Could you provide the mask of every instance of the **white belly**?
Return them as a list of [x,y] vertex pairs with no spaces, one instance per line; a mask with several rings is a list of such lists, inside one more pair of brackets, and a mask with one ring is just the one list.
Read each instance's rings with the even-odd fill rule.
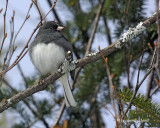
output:
[[53,43],[46,44],[42,43],[40,43],[38,44],[32,48],[32,50],[31,57],[33,62],[36,67],[40,72],[43,76],[44,75],[48,73],[52,73],[51,74],[55,73],[60,65],[63,61],[65,57],[65,54],[63,48],[62,48],[57,45]]

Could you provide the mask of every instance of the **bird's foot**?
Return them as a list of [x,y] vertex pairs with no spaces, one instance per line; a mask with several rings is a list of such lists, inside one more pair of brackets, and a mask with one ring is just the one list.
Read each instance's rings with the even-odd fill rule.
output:
[[67,73],[75,69],[75,67],[76,67],[74,62],[72,61],[73,62],[69,62],[65,57],[65,59],[62,65],[61,66],[61,72],[63,73]]
[[59,70],[63,73],[67,73],[75,69],[76,67],[75,63],[74,62],[73,60],[72,62],[72,55],[71,51],[68,51],[66,54],[66,56],[62,64],[59,69],[61,69]]

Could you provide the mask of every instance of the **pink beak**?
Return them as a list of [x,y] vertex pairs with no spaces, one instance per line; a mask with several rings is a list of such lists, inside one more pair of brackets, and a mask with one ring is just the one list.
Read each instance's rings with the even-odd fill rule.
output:
[[62,26],[58,26],[57,30],[61,31],[64,27]]

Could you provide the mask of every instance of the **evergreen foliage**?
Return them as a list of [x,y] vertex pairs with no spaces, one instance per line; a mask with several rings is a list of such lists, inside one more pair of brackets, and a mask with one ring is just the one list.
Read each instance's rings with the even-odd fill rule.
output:
[[[140,94],[138,94],[133,100],[132,105],[136,107],[134,108],[133,106],[129,111],[127,117],[125,118],[127,122],[127,120],[132,120],[136,122],[146,122],[146,126],[149,127],[160,127],[160,106],[156,103],[151,101],[151,99],[149,99],[144,96]],[[130,102],[131,99],[133,94],[133,91],[129,89],[125,88],[121,91],[120,89],[117,94],[118,94],[119,98],[121,99],[123,103],[127,103]]]
[[[111,103],[109,88],[109,82],[106,70],[106,65],[103,60],[100,60],[83,67],[75,84],[74,96],[78,104],[76,108],[66,108],[59,122],[59,125],[63,125],[64,120],[68,119],[68,128],[104,128],[106,119],[102,118],[102,108],[107,104]],[[113,84],[118,88],[124,87],[124,82],[127,88],[134,88],[135,82],[133,79],[137,74],[135,74],[138,68],[143,50],[145,57],[141,66],[141,70],[146,71],[148,70],[153,53],[146,43],[149,43],[154,50],[154,42],[157,38],[157,25],[153,25],[148,29],[140,36],[126,43],[124,47],[116,52],[108,56],[109,69],[112,76]],[[126,31],[131,27],[135,27],[140,22],[147,18],[146,15],[147,8],[144,7],[147,3],[147,0],[130,0],[130,2],[125,0],[105,0],[99,22],[97,28],[92,46],[97,44],[99,40],[107,47],[109,43],[109,37],[110,35],[112,42],[119,38]],[[83,57],[85,53],[87,44],[90,37],[99,3],[99,0],[61,0],[60,3],[67,8],[61,10],[55,9],[55,11],[63,11],[67,14],[70,13],[73,18],[65,22],[61,19],[61,15],[57,16],[63,21],[61,21],[66,27],[63,32],[67,39],[72,43],[73,47],[74,55],[76,59]],[[42,126],[47,128],[51,126],[56,118],[63,100],[63,96],[61,93],[61,87],[55,81],[54,85],[45,90],[45,94],[49,95],[47,99],[42,95],[40,99],[35,96],[32,96],[18,103],[8,110],[10,113],[17,112],[21,118],[19,120],[12,128],[20,128],[29,127],[34,128],[40,121]],[[160,127],[160,107],[150,99],[146,98],[142,95],[138,94],[134,99],[132,104],[135,108],[129,110],[125,120],[145,120],[145,126],[149,126]],[[2,103],[6,99],[27,88],[37,82],[37,77],[41,77],[36,74],[33,76],[28,77],[24,76],[20,85],[16,85],[20,87],[20,89],[13,89],[7,83],[3,82],[4,90],[0,90],[0,100]],[[130,100],[134,92],[129,89],[123,89],[122,91],[118,91],[118,96],[122,101],[123,106],[130,101]],[[157,85],[152,78],[151,89]],[[104,43],[101,39],[102,36],[108,40]],[[157,78],[157,73],[154,71],[154,78]],[[0,60],[0,70],[2,67],[2,63]],[[97,40],[96,35],[100,35]],[[90,52],[94,52],[93,47]],[[107,26],[110,31],[109,33],[107,30]],[[54,0],[46,0],[49,1],[54,2]],[[10,82],[9,78],[7,81]]]

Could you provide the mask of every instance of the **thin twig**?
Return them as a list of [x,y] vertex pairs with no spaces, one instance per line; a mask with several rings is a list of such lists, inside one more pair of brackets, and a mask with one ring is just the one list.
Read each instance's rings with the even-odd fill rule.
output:
[[103,6],[103,4],[105,0],[101,0],[99,5],[98,8],[96,16],[94,22],[94,24],[91,35],[89,39],[88,44],[86,50],[85,56],[88,55],[91,48],[91,45],[93,41],[95,35],[96,29],[98,25],[98,23],[100,16]]
[[7,36],[7,33],[5,33],[5,36],[4,34],[3,38],[0,50],[0,56],[1,54],[4,43],[5,40]]
[[124,117],[127,113],[129,109],[130,108],[134,98],[136,95],[139,88],[144,81],[147,77],[152,71],[154,69],[154,65],[153,67],[149,69],[141,81],[137,86],[137,88],[135,88],[135,90],[129,104],[124,114],[126,114],[122,117],[124,118]]
[[0,10],[0,14],[3,10],[3,9],[2,7]]
[[[16,49],[12,48],[14,33],[14,20],[15,12],[13,9],[13,16],[11,17],[10,26],[10,30],[11,34],[10,41],[8,49],[4,58],[4,61],[2,67],[2,71],[8,68],[10,62],[13,54]],[[0,82],[2,82],[2,81],[4,77],[4,76],[0,78]],[[3,47],[2,45],[1,49]]]
[[[29,47],[28,46],[29,43],[37,29],[40,27],[41,23],[41,20],[33,31],[29,39],[24,47],[20,53],[12,64],[9,68],[5,70],[0,73],[0,77],[5,74],[5,73],[11,69],[18,63],[19,63],[20,60],[25,56],[28,51],[28,48],[27,50],[25,49]],[[55,0],[54,4],[53,4],[51,9],[49,11],[42,19],[44,20],[46,17],[55,6],[57,1],[58,0]]]
[[117,2],[118,4],[117,0],[113,0],[114,7],[116,14],[116,15],[120,22],[121,27],[123,28],[123,26],[124,26],[120,16],[119,14],[118,7]]
[[[158,41],[158,48],[160,48],[160,27],[159,20],[159,16],[158,14],[156,18],[157,20],[157,27]],[[156,12],[159,12],[159,0],[156,0]]]
[[116,127],[117,128],[118,125],[119,127],[119,124],[117,120],[117,116],[116,118],[110,110],[109,110],[107,106],[103,107],[106,108],[110,113],[112,115],[116,122]]
[[5,31],[6,27],[6,23],[5,25],[6,21],[6,15],[8,7],[8,0],[6,0],[6,5],[5,12],[3,16],[4,16],[4,36],[6,32]]
[[[23,100],[24,104],[28,107],[35,117],[39,117],[37,118],[39,119],[43,122],[46,127],[46,128],[50,128],[49,127],[47,123],[43,117],[40,117],[39,113],[38,115],[37,113],[30,105],[27,101]],[[18,91],[12,87],[12,84],[11,86],[9,82],[8,84],[8,81],[4,79],[3,81],[13,92],[18,93]]]
[[140,71],[143,60],[144,54],[144,50],[142,53],[142,57],[140,63],[138,71],[137,80],[136,87],[138,87],[139,81]]
[[111,35],[110,30],[110,29],[107,22],[107,18],[103,15],[103,21],[106,29],[107,37],[109,45],[113,44],[112,43]]
[[37,3],[37,0],[32,0],[32,1],[35,5],[38,11],[40,18],[41,25],[43,20],[42,21],[42,17],[43,19],[42,14],[39,7]]
[[[117,92],[115,88],[115,87],[114,85],[113,90],[115,95],[118,102],[118,104],[121,110],[122,114],[123,117],[124,114],[123,107],[121,103],[121,99],[118,97]],[[118,116],[121,117],[121,115]],[[121,119],[121,118],[120,117],[120,119]]]
[[130,81],[130,66],[132,59],[131,51],[132,45],[131,40],[129,43],[129,55],[128,53],[129,57],[128,56],[129,60],[128,58],[127,68],[127,72],[128,78],[127,76],[128,87],[131,88],[132,88]]
[[150,98],[151,87],[153,79],[154,70],[152,71],[151,72],[149,76],[147,86],[146,93],[146,97]]
[[[44,79],[28,88],[24,91],[19,93],[12,97],[5,101],[7,102],[3,103],[0,103],[0,112],[2,112],[13,105],[26,98],[37,92],[41,91],[48,87],[48,85],[52,83],[57,79],[63,75],[64,74],[58,71],[54,74],[49,76]],[[99,52],[94,53],[90,54],[85,57],[75,61],[75,65],[77,69],[78,68],[86,65],[95,61],[96,61],[101,58],[101,56]],[[122,38],[118,39],[118,40],[108,47],[101,50],[103,54],[105,57],[111,54],[120,49],[119,46],[117,49],[116,45],[118,41],[119,44],[119,42],[121,39]],[[147,20],[143,22],[143,26],[148,27],[156,21],[156,17],[157,13],[151,17],[147,19]],[[142,80],[139,85],[143,82],[153,69],[154,68],[150,68]],[[123,42],[122,46],[126,43],[124,42]],[[159,13],[160,15],[160,10]]]
[[[31,3],[26,16],[24,21],[16,34],[14,38],[14,41],[12,41],[14,34],[14,17],[15,13],[13,10],[12,24],[13,22],[13,31],[12,29],[13,33],[10,35],[12,35],[11,38],[9,48],[10,51],[11,48],[12,52],[11,50],[10,54],[7,64],[6,64],[5,63],[5,62],[4,60],[4,64],[6,65],[8,66],[5,66],[6,68],[4,69],[7,69],[9,65],[11,59],[15,50],[16,50],[15,41],[18,35],[22,28],[23,28],[24,24],[29,17],[29,13],[31,8],[32,8],[33,3]],[[8,50],[5,58],[3,59],[6,60],[7,60],[7,57],[9,52]]]
[[32,7],[33,3],[31,3],[25,18],[23,22],[15,36],[13,43],[13,48],[15,44],[15,41],[19,33],[23,27],[25,23],[29,18],[30,17],[29,13]]
[[[150,67],[153,66],[153,64],[155,64],[155,69],[157,73],[157,75],[160,82],[160,72],[159,72],[159,67],[157,66],[157,61],[159,61],[158,58],[156,58],[158,53],[158,48],[156,42],[154,45],[155,45],[155,48],[153,53],[153,49],[151,50],[153,55],[152,55],[152,60],[151,61]],[[149,97],[152,97],[153,94],[159,89],[159,86],[158,85],[153,89],[153,91],[149,94]],[[150,49],[152,48],[150,47]],[[156,64],[155,63],[156,63]]]
[[126,18],[128,27],[128,29],[130,25],[129,22],[128,17],[128,13],[130,2],[130,0],[128,0],[127,8],[125,14],[126,14]]
[[157,52],[157,50],[156,45],[152,56],[151,63],[149,68],[151,68],[155,62],[156,58],[155,60]]
[[[160,47],[160,27],[159,20],[159,16],[158,14],[156,18],[157,22],[157,28],[158,40],[157,53],[156,64],[155,65],[157,73],[159,80],[160,82],[160,76],[159,65],[159,61]],[[156,12],[160,11],[159,10],[159,0],[156,0]]]
[[[4,66],[3,66],[3,71],[5,69],[8,68],[10,61],[11,60],[12,56],[16,48],[14,49],[14,48],[12,48],[12,45],[13,45],[13,37],[14,37],[14,16],[15,16],[15,11],[13,11],[13,16],[11,17],[11,22],[10,23],[11,38],[10,38],[10,43],[9,44],[8,50],[4,58],[4,64],[3,64]],[[7,59],[8,55],[9,54],[9,58]],[[9,61],[6,63],[7,60]],[[10,53],[10,54],[9,53]]]
[[27,128],[31,128],[35,123],[39,121],[38,117],[37,119],[36,117],[35,120],[28,124]]
[[[62,23],[55,9],[52,10],[52,11],[56,19],[59,23]],[[51,0],[47,0],[48,3],[51,8],[52,4]]]
[[148,71],[145,75],[141,81],[137,86],[137,88],[135,88],[135,90],[130,101],[126,110],[124,113],[123,119],[124,118],[130,108],[134,98],[136,95],[139,88],[146,78],[151,72],[154,68],[153,66],[152,68],[148,70]]
[[65,105],[65,101],[63,100],[61,107],[59,111],[59,113],[52,127],[53,128],[58,124],[64,111]]
[[129,103],[125,112],[124,113],[123,118],[124,118],[130,108],[134,98],[135,98],[136,95],[140,86],[139,85],[139,79],[140,71],[143,59],[144,55],[144,51],[143,50],[142,55],[139,67],[138,72],[137,78],[137,82],[136,85],[135,90]]
[[48,12],[42,19],[43,21],[53,9],[55,7],[58,0],[55,0],[51,8]]
[[150,94],[150,98],[151,97],[154,95],[152,94],[156,94],[155,93],[159,88],[159,86],[156,86]]
[[[97,116],[95,112],[94,107],[96,110],[97,104],[96,106],[97,101],[96,98],[97,100],[97,95],[99,91],[101,83],[100,85],[100,83],[96,83],[99,84],[95,86],[97,87],[95,93],[91,96],[93,97],[89,100],[90,106],[89,112],[88,110],[85,117],[81,122],[81,124],[85,124],[86,121],[90,115],[94,115],[90,117],[93,118],[91,117],[96,116],[97,119]],[[93,123],[93,127],[96,127],[94,125]]]
[[26,84],[27,86],[27,81],[21,67],[20,64],[17,64],[17,66],[21,76],[22,76],[23,80],[25,83],[25,87],[27,87]]
[[49,128],[49,126],[47,122],[45,121],[44,117],[39,114],[38,113],[38,112],[33,109],[28,102],[24,100],[25,105],[29,108],[35,117],[39,117],[37,118],[40,119],[42,121],[46,128]]
[[114,100],[114,89],[113,91],[114,85],[112,81],[112,77],[109,69],[108,60],[108,58],[105,58],[100,48],[100,47],[99,45],[98,49],[102,57],[106,64],[106,69],[109,81],[109,85],[110,95],[112,106],[115,113],[115,117],[117,121],[117,113],[116,106]]
[[8,0],[6,0],[6,6],[5,11],[3,17],[4,15],[4,28],[3,32],[4,30],[4,35],[1,45],[0,51],[0,55],[1,55],[2,47],[3,49],[4,42],[7,36],[6,29],[6,15],[8,7]]

